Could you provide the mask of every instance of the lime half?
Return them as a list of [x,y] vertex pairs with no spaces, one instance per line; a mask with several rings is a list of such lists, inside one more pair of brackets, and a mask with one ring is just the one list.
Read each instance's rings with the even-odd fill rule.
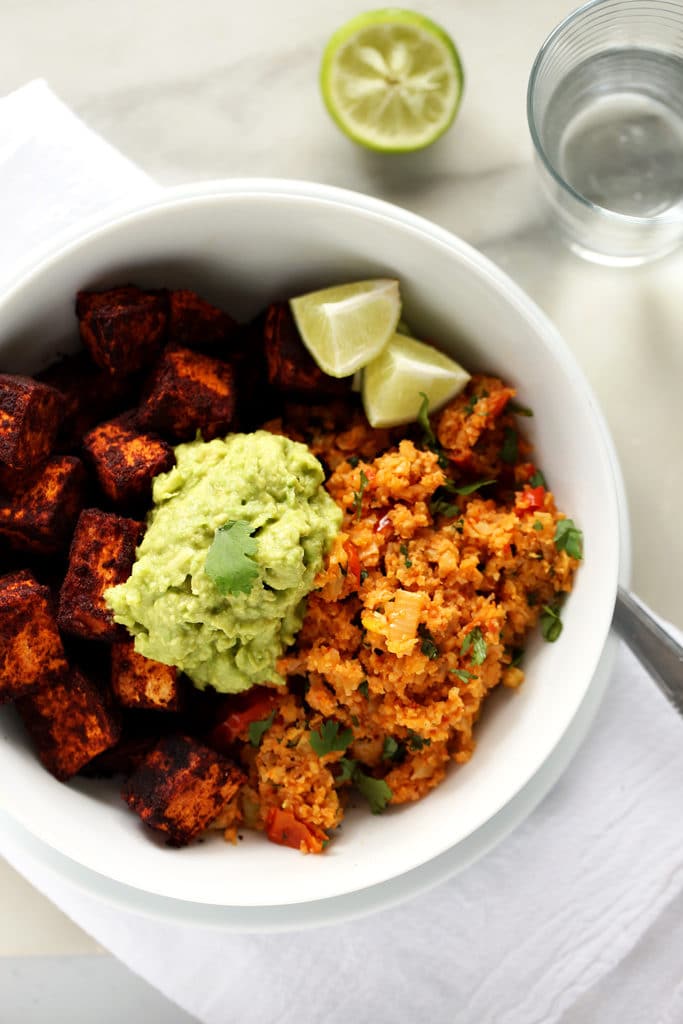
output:
[[300,334],[307,348],[322,370],[332,377],[344,377],[352,374],[377,356],[393,336],[400,318],[401,304],[398,281],[391,279],[373,279],[332,287],[300,296],[289,301]]
[[431,346],[405,335],[395,334],[380,355],[367,365],[363,371],[362,398],[367,419],[373,427],[392,427],[416,420],[422,400],[421,393],[427,394],[429,413],[437,409],[463,390],[470,378],[470,374],[454,360]]
[[432,143],[445,132],[455,117],[463,90],[463,70],[456,47],[446,32],[428,18],[408,10],[386,9],[364,13],[350,20],[332,36],[324,52],[321,69],[321,90],[327,108],[339,127],[353,140],[371,149],[389,152],[404,152],[419,149]]

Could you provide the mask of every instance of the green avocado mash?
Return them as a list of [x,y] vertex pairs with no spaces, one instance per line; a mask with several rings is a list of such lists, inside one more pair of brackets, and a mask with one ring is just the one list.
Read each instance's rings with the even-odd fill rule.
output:
[[293,640],[304,619],[305,599],[341,522],[341,511],[323,488],[323,467],[304,444],[263,431],[204,442],[199,440],[176,447],[176,468],[155,478],[153,489],[154,506],[129,579],[104,595],[116,621],[124,625],[135,638],[135,649],[144,656],[182,669],[200,689],[210,685],[220,692],[238,692],[263,681],[282,682],[275,670],[276,659]]

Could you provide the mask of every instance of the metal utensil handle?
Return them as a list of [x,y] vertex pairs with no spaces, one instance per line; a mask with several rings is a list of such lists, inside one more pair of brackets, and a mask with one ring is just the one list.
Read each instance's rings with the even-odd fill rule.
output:
[[678,711],[683,715],[683,647],[659,625],[650,609],[634,595],[619,587],[613,621],[613,625],[638,659],[652,676],[659,687]]

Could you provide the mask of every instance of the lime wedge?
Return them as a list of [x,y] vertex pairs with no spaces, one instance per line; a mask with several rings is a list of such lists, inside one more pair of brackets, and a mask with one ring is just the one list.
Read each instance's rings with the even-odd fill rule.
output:
[[386,9],[364,13],[352,19],[333,34],[324,52],[320,75],[322,95],[329,112],[343,132],[353,140],[368,148],[388,152],[404,152],[419,149],[432,143],[445,132],[455,117],[463,91],[463,70],[457,49],[447,33],[428,18],[408,10]]
[[367,365],[363,372],[362,399],[367,418],[372,427],[391,427],[415,421],[422,401],[421,392],[427,395],[429,412],[436,410],[463,390],[471,375],[460,365],[442,352],[409,336],[395,334],[379,356]]
[[304,344],[323,371],[332,377],[344,377],[352,374],[379,354],[394,334],[400,317],[401,303],[398,281],[391,279],[373,279],[337,286],[306,294],[290,300],[290,307]]

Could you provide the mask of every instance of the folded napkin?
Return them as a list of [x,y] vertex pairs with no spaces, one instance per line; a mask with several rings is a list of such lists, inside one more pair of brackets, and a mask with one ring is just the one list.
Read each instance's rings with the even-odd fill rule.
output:
[[[113,954],[205,1024],[241,1019],[262,1024],[325,1020],[326,1024],[424,1020],[470,1024],[576,1024],[595,1021],[653,1024],[683,1020],[683,913],[683,816],[680,812],[680,780],[683,776],[683,724],[627,650],[621,647],[612,683],[587,740],[566,774],[530,818],[492,852],[460,875],[410,902],[351,923],[286,935],[231,935],[197,927],[168,925],[108,906],[80,890],[32,857],[9,829],[0,834],[0,854]],[[0,205],[5,229],[0,244],[0,279],[39,244],[106,203],[150,191],[150,181],[75,119],[41,83],[34,83],[0,102]]]

